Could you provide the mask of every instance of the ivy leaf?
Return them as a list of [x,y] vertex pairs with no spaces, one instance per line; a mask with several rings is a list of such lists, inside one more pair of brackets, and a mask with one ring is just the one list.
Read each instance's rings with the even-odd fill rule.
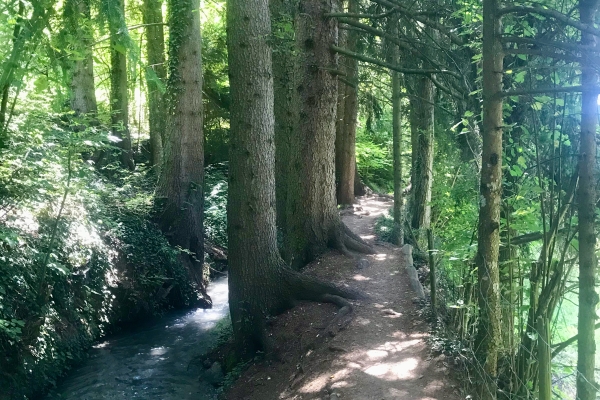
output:
[[515,82],[519,83],[523,83],[525,79],[527,72],[528,71],[522,71],[515,74]]

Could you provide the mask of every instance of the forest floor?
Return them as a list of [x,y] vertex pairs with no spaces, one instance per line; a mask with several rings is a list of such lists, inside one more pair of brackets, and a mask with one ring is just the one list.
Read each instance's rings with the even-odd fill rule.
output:
[[358,289],[369,295],[371,300],[353,302],[354,309],[353,316],[348,325],[333,336],[328,333],[328,324],[334,317],[337,310],[332,304],[302,303],[275,319],[270,331],[275,344],[275,355],[274,359],[253,363],[232,386],[224,398],[231,400],[268,400],[272,399],[305,400],[386,400],[391,399],[414,400],[457,400],[465,397],[459,395],[460,387],[449,364],[443,355],[433,353],[427,344],[429,324],[420,316],[408,278],[400,261],[400,249],[390,244],[376,241],[373,229],[375,220],[392,206],[391,200],[376,196],[359,198],[353,213],[344,212],[343,220],[352,230],[374,246],[376,254],[360,258],[369,260],[368,264],[331,251],[305,268],[305,273],[329,280],[337,284]]

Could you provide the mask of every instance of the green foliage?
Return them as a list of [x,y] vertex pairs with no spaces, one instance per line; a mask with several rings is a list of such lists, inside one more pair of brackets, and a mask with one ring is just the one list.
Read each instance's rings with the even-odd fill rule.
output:
[[393,190],[393,177],[392,162],[388,149],[376,144],[365,135],[358,135],[356,146],[356,157],[359,174],[366,184],[378,192],[389,192]]
[[389,210],[387,213],[382,215],[376,219],[374,227],[374,231],[378,239],[379,240],[391,243],[393,238],[393,233],[394,223],[393,219],[392,210]]
[[[178,251],[170,246],[150,217],[153,206],[154,177],[141,168],[133,174],[114,172],[110,181],[99,175],[87,159],[99,149],[108,148],[108,133],[100,128],[81,129],[85,122],[68,114],[54,114],[40,105],[39,109],[32,109],[14,119],[7,149],[0,150],[0,307],[0,374],[3,386],[15,397],[34,393],[53,383],[69,366],[81,358],[86,348],[99,336],[119,323],[162,312],[165,308],[193,304],[197,297],[196,289],[188,282],[187,273],[178,261]],[[166,296],[158,296],[167,286],[173,286]],[[39,105],[33,96],[32,104]]]
[[221,164],[215,164],[207,166],[205,170],[205,192],[204,219],[205,233],[210,241],[222,247],[227,248],[227,192],[228,188],[227,175],[228,166],[226,162]]

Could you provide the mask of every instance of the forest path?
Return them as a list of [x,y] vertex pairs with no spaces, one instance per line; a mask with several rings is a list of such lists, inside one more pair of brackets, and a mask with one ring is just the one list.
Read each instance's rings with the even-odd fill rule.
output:
[[306,273],[333,281],[338,284],[358,289],[370,295],[370,301],[354,302],[353,320],[333,337],[327,331],[336,310],[334,306],[327,304],[303,303],[276,319],[271,330],[276,346],[277,361],[257,363],[247,370],[228,393],[227,398],[232,400],[269,399],[371,400],[397,399],[408,400],[459,399],[457,386],[443,356],[433,357],[426,343],[428,324],[417,315],[417,308],[412,301],[414,294],[410,288],[408,278],[400,261],[400,248],[386,243],[376,242],[373,229],[375,220],[392,206],[391,201],[384,197],[372,196],[359,199],[354,208],[355,212],[343,216],[343,220],[352,230],[374,246],[376,254],[359,257],[368,260],[368,265],[335,252],[328,253],[307,267]]

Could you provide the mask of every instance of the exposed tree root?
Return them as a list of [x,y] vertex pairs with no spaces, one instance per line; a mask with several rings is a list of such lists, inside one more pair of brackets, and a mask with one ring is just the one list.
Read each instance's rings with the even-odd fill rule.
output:
[[361,238],[349,229],[344,223],[340,222],[334,245],[334,247],[340,251],[345,255],[354,258],[354,256],[349,250],[364,254],[372,254],[376,253],[372,246],[367,243]]
[[[332,295],[344,299],[352,299],[356,300],[369,298],[361,292],[345,287],[338,286],[332,283],[294,271],[290,268],[284,267],[282,270],[284,279],[290,289],[290,294],[293,300],[305,300],[321,302],[326,301],[323,296]],[[345,306],[345,304],[340,307]]]
[[330,336],[335,336],[338,332],[346,327],[353,317],[351,315],[353,310],[352,305],[347,299],[359,300],[360,299],[369,299],[366,295],[358,291],[346,287],[342,287],[326,281],[299,273],[288,268],[284,268],[284,275],[286,282],[291,289],[291,294],[295,300],[307,300],[311,301],[331,303],[339,307],[337,315],[326,328]]
[[334,295],[326,294],[322,296],[322,301],[334,304],[340,307],[337,314],[334,318],[329,324],[327,328],[329,335],[333,337],[341,330],[345,328],[350,322],[352,318],[352,314],[353,310],[351,303],[342,297]]

